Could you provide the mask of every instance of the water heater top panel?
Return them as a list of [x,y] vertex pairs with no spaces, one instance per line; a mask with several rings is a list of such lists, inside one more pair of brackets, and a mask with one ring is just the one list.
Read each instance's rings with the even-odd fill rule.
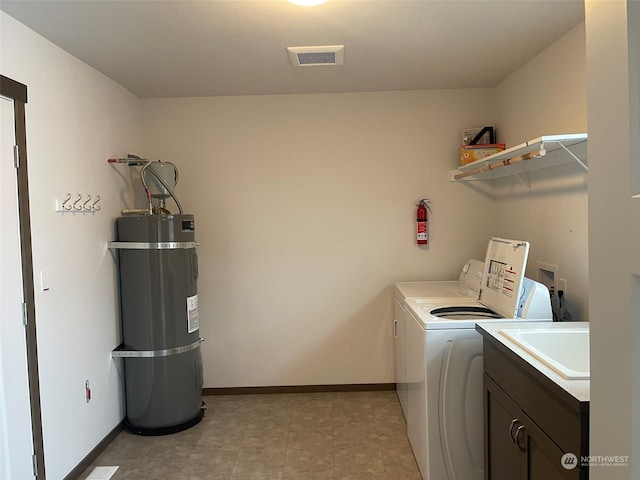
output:
[[193,215],[189,214],[178,214],[174,215],[136,215],[119,217],[116,221],[116,237],[118,241],[125,242],[191,242],[195,241],[195,220]]

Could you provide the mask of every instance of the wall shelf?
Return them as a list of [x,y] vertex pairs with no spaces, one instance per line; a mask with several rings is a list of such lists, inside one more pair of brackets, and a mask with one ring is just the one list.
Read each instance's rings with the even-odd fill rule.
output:
[[539,137],[503,151],[449,171],[450,181],[464,181],[493,180],[507,176],[515,176],[521,181],[520,174],[573,162],[577,163],[587,171],[587,133],[580,134],[552,135]]

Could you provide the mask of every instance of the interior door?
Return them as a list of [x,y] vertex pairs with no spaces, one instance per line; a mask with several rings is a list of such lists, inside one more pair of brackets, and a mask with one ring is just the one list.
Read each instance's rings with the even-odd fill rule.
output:
[[34,451],[33,447],[26,345],[26,331],[23,322],[23,290],[18,209],[17,176],[13,158],[15,134],[13,101],[0,96],[0,187],[2,219],[2,227],[0,231],[0,408],[0,480],[34,478],[32,456]]

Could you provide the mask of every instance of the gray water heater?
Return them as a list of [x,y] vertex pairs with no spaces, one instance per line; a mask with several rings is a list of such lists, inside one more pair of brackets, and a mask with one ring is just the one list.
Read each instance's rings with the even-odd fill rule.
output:
[[203,376],[200,343],[197,286],[198,266],[196,250],[194,216],[187,214],[170,215],[136,215],[119,217],[116,221],[116,240],[110,246],[118,250],[118,257],[123,344],[114,352],[114,356],[123,357],[126,406],[125,426],[132,432],[143,435],[161,435],[181,431],[199,422],[203,418],[202,399]]

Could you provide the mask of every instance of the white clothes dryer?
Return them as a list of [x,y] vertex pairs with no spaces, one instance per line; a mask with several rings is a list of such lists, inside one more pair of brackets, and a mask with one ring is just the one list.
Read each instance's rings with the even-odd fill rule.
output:
[[475,330],[476,321],[553,321],[549,293],[545,286],[523,277],[530,244],[524,242],[493,238],[489,241],[480,291],[477,299],[404,299],[408,314],[406,325],[407,351],[407,433],[424,480],[483,480],[483,453],[482,338]]

